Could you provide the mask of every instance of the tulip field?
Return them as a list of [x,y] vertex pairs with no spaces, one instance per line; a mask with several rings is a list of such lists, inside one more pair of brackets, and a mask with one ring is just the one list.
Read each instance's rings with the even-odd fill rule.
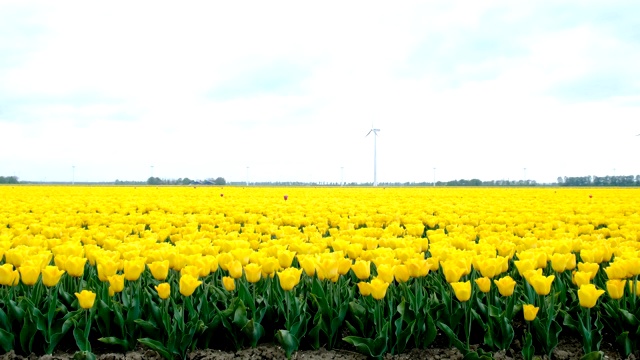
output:
[[239,350],[265,343],[278,344],[290,358],[299,349],[352,349],[373,358],[427,348],[437,343],[456,348],[468,359],[488,358],[518,342],[523,359],[551,355],[563,336],[580,340],[585,359],[600,359],[603,340],[613,344],[621,356],[637,355],[640,336],[640,211],[640,191],[635,189],[509,188],[174,187],[0,186],[0,353],[48,355],[58,350],[74,352],[78,358],[95,358],[96,347],[122,353],[143,345],[167,359],[183,359],[195,349]]

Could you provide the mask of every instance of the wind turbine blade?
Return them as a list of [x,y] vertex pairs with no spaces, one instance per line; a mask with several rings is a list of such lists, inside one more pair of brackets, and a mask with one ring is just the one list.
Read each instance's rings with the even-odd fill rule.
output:
[[373,129],[369,131],[365,136],[366,138],[373,130]]

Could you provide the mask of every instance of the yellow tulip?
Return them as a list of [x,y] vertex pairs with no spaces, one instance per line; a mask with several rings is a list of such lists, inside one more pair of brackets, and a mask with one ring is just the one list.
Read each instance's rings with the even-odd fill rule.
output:
[[592,278],[591,277],[591,272],[578,271],[573,274],[573,280],[579,289],[582,285],[586,284],[589,284]]
[[261,259],[262,273],[264,277],[268,276],[273,277],[276,271],[280,270],[280,268],[279,263],[277,259],[273,257],[266,257]]
[[35,285],[38,280],[41,271],[40,267],[24,265],[18,269],[20,273],[21,277],[21,282],[26,285],[31,286]]
[[539,295],[548,295],[550,292],[552,283],[555,278],[555,275],[545,276],[536,274],[536,275],[530,277],[529,280],[530,285],[534,288],[535,292]]
[[504,276],[498,280],[494,280],[494,282],[498,288],[499,292],[502,296],[507,297],[512,295],[514,291],[516,283],[510,276]]
[[349,271],[351,268],[352,264],[352,260],[348,258],[341,258],[337,260],[338,262],[338,274],[341,275],[346,275]]
[[166,283],[161,283],[157,286],[155,286],[155,288],[157,292],[159,297],[164,300],[165,299],[169,298],[169,297],[171,293],[170,284],[165,282]]
[[316,272],[316,261],[314,257],[310,256],[298,256],[298,260],[301,267],[303,269],[307,276],[312,277]]
[[138,280],[142,273],[145,269],[144,259],[140,259],[136,260],[124,260],[124,275],[127,281],[134,281]]
[[196,288],[202,284],[202,281],[198,281],[197,278],[187,274],[186,275],[182,275],[180,278],[180,284],[179,282],[180,287],[179,292],[184,296],[191,296],[196,289]]
[[393,271],[395,279],[400,283],[402,283],[408,281],[410,277],[409,270],[407,266],[405,265],[396,265],[393,267]]
[[377,266],[377,277],[386,282],[389,283],[393,282],[394,278],[394,267],[388,264],[381,264]]
[[359,280],[368,280],[370,276],[370,261],[360,260],[356,260],[354,264],[352,266],[351,264],[351,269]]
[[152,275],[156,280],[161,281],[165,281],[168,275],[169,267],[169,263],[168,259],[163,261],[155,261],[149,264],[148,265],[149,271],[150,269]]
[[64,270],[60,270],[57,266],[46,266],[42,271],[42,280],[44,285],[48,287],[52,287],[58,284],[62,276],[65,272]]
[[464,275],[465,269],[454,265],[449,265],[443,266],[443,270],[445,277],[446,281],[449,283],[459,282],[460,278]]
[[222,279],[225,290],[230,291],[228,292],[234,291],[236,287],[235,284],[235,279],[231,277],[227,276],[224,276]]
[[475,278],[475,282],[481,292],[486,293],[490,291],[491,285],[491,279],[488,277],[483,277],[479,278]]
[[554,271],[560,273],[565,271],[570,263],[572,257],[573,257],[575,262],[575,254],[570,253],[564,254],[558,253],[554,253],[551,257],[551,264]]
[[97,269],[99,280],[103,282],[107,282],[109,276],[115,275],[118,270],[119,263],[110,258],[107,257],[97,258]]
[[297,253],[292,251],[286,250],[280,250],[282,251],[278,251],[277,256],[279,263],[280,267],[285,269],[291,266],[291,265],[296,254]]
[[246,278],[249,283],[256,283],[261,279],[262,271],[262,266],[254,263],[249,263],[251,264],[247,264],[244,268]]
[[598,263],[579,263],[578,266],[578,270],[582,272],[587,272],[591,274],[590,280],[594,279],[596,275],[600,268]]
[[241,262],[237,260],[233,260],[227,264],[227,268],[229,273],[229,276],[233,277],[235,279],[241,278],[243,273],[242,263]]
[[596,305],[597,299],[606,291],[597,289],[595,285],[591,284],[587,284],[581,286],[578,291],[578,294],[580,306],[587,308],[592,308]]
[[69,256],[66,260],[65,264],[65,268],[64,268],[69,276],[76,277],[82,277],[84,273],[85,265],[87,261],[87,258],[75,256]]
[[[4,285],[6,286],[10,285],[13,286],[15,281],[15,275],[13,267],[13,266],[14,265],[5,263],[6,264],[1,265],[0,268],[0,285]],[[18,279],[19,281],[19,276]]]
[[370,283],[366,282],[358,282],[357,285],[360,292],[362,296],[370,296],[371,294],[372,288]]
[[371,288],[371,295],[374,299],[379,300],[383,299],[385,297],[387,289],[389,285],[389,283],[387,283],[380,279],[376,278],[375,278],[370,282]]
[[607,291],[609,295],[612,299],[619,299],[623,297],[625,288],[626,280],[611,279],[613,280],[607,280],[606,285]]
[[421,259],[414,258],[412,259],[408,259],[405,263],[408,267],[410,274],[410,276],[414,278],[423,277],[427,276],[429,270],[429,266],[426,259]]
[[77,297],[79,304],[80,307],[84,309],[89,309],[93,307],[95,301],[96,295],[93,291],[83,290],[79,293],[75,292],[75,296]]
[[470,299],[471,295],[471,284],[470,280],[465,282],[458,282],[450,283],[454,291],[456,297],[459,301],[464,302],[468,301]]
[[525,259],[521,260],[518,260],[514,261],[514,263],[520,275],[524,277],[524,273],[529,270],[534,270],[538,267],[536,266],[536,262],[530,259]]
[[539,307],[535,307],[534,305],[528,304],[524,304],[523,307],[524,319],[527,321],[533,321],[536,317],[539,310]]
[[116,274],[108,277],[108,281],[110,285],[111,290],[115,293],[119,293],[123,291],[125,283],[125,276],[124,274],[120,275]]
[[200,274],[200,268],[196,266],[190,265],[186,265],[188,266],[184,266],[180,271],[180,275],[190,275],[196,278],[199,278]]
[[299,282],[301,277],[302,269],[298,269],[293,267],[290,267],[277,273],[280,285],[283,290],[288,291],[292,290]]

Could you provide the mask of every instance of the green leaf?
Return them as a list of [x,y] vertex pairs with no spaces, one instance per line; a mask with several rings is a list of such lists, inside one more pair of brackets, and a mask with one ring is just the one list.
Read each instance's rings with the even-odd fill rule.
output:
[[245,335],[249,338],[251,346],[255,348],[257,344],[260,339],[264,334],[264,328],[261,324],[256,322],[252,319],[247,322],[245,326],[241,329]]
[[633,327],[637,327],[640,323],[635,315],[624,309],[620,309],[620,313],[622,317],[622,319],[626,321],[627,323]]
[[73,330],[74,339],[75,339],[77,347],[82,351],[86,352],[91,351],[90,345],[88,339],[85,337],[83,329],[76,322],[76,325]]
[[117,345],[127,349],[129,344],[127,340],[120,339],[115,337],[103,337],[98,339],[98,341],[111,345]]
[[510,348],[512,342],[515,334],[513,327],[511,324],[511,320],[506,318],[507,317],[503,317],[498,319],[498,325],[499,323],[501,333],[499,339],[499,346],[501,350],[505,350]]
[[160,342],[152,339],[146,338],[142,338],[137,341],[144,345],[157,352],[166,359],[168,360],[172,360],[174,358],[172,353]]
[[0,346],[4,351],[4,353],[8,353],[9,351],[13,350],[14,335],[7,331],[3,329],[0,329]]
[[437,331],[436,324],[432,316],[428,315],[427,314],[426,323],[426,331],[423,342],[422,343],[423,348],[426,348],[435,341],[437,335]]
[[465,355],[470,352],[469,351],[469,350],[465,344],[461,341],[458,338],[451,328],[442,322],[438,322],[437,325],[447,336],[453,345]]
[[622,349],[623,353],[623,358],[628,358],[629,356],[633,351],[633,344],[630,338],[629,337],[629,333],[630,332],[626,331],[616,337],[615,341],[619,345],[619,349]]
[[297,351],[299,344],[299,340],[287,330],[280,330],[276,333],[275,337],[278,342],[283,348],[288,359],[290,359],[293,352]]
[[378,337],[375,339],[358,337],[354,336],[348,336],[343,338],[344,341],[356,347],[358,351],[368,356],[375,358],[381,358],[386,351],[386,339],[382,337]]
[[240,300],[237,305],[234,312],[233,323],[241,329],[247,324],[249,320],[247,317],[247,313],[246,308],[242,300]]
[[603,357],[603,353],[599,351],[593,351],[581,357],[580,360],[601,360]]
[[141,327],[144,331],[150,335],[156,335],[160,332],[159,331],[158,327],[153,323],[152,322],[140,319],[136,319],[135,321],[134,319],[134,323]]
[[532,336],[530,332],[527,332],[524,339],[524,344],[522,349],[522,353],[524,360],[532,360],[533,358],[535,349],[534,349],[532,341]]

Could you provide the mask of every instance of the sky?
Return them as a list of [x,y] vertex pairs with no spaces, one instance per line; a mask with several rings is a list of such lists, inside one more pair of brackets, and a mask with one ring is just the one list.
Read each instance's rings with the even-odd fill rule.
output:
[[[102,2],[68,1],[45,2],[0,0],[0,175],[27,181],[144,181],[150,177],[203,179],[221,177],[229,181],[373,182],[375,149],[377,182],[428,182],[460,179],[556,181],[559,176],[640,175],[640,37],[640,1],[608,1],[384,1],[190,1],[184,2],[116,1]],[[380,129],[376,136],[366,136],[372,128]]]

